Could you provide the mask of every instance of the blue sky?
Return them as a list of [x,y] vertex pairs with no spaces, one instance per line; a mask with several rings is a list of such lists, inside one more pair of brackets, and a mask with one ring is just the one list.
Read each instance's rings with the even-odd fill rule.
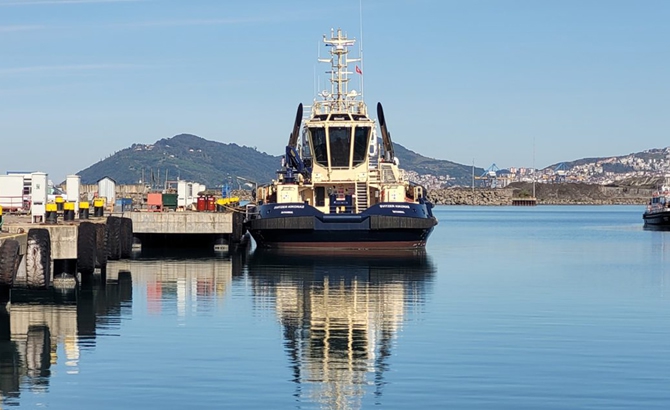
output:
[[[283,151],[299,101],[309,105],[314,97],[315,71],[323,81],[326,65],[316,63],[322,35],[338,27],[360,40],[360,0],[325,2],[285,0],[0,0],[0,170],[40,170],[60,179],[135,143],[149,143],[184,132],[212,140],[254,147],[277,156]],[[585,157],[621,155],[670,145],[670,1],[522,0],[362,0],[365,98],[370,108],[382,101],[393,140],[423,155],[487,168],[494,162],[500,167],[546,165]]]

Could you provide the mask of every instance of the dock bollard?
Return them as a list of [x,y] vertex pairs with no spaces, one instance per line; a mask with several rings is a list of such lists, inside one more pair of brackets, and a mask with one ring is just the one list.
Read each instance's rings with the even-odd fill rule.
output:
[[57,224],[58,215],[57,210],[57,205],[54,203],[47,203],[45,206],[45,220],[47,224]]
[[93,203],[94,205],[94,217],[103,217],[104,213],[104,200],[102,199],[94,199]]
[[55,200],[56,206],[57,207],[56,210],[57,212],[62,213],[64,210],[64,198],[60,196],[56,196]]
[[81,220],[85,220],[89,219],[89,202],[85,201],[79,203],[79,219]]
[[64,209],[63,216],[63,220],[66,221],[74,221],[75,217],[75,203],[71,202],[65,202],[63,208]]
[[218,198],[216,201],[216,212],[224,212],[225,210],[225,206],[227,203],[227,198]]

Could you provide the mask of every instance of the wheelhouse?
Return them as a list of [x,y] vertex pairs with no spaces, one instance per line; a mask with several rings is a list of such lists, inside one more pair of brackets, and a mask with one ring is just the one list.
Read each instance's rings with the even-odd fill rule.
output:
[[309,146],[309,153],[312,159],[312,163],[321,167],[331,169],[351,169],[365,164],[367,162],[373,124],[369,122],[360,124],[348,122],[334,125],[320,124],[309,124],[306,128],[307,138]]

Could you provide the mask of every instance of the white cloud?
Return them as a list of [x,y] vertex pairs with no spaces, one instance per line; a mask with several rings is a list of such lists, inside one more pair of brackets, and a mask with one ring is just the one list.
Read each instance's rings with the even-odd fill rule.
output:
[[75,4],[82,4],[105,3],[116,3],[137,2],[152,1],[150,0],[24,0],[20,1],[13,0],[9,1],[0,1],[0,7],[5,6],[20,6],[43,5],[52,5]]
[[112,27],[162,27],[185,26],[197,26],[220,25],[228,25],[249,23],[268,22],[279,20],[279,17],[269,17],[265,18],[259,17],[253,17],[249,18],[230,18],[208,19],[173,20],[154,21],[150,21],[130,23],[122,23],[110,25]]
[[148,66],[133,64],[117,64],[104,63],[100,64],[87,64],[65,65],[39,66],[31,66],[8,68],[0,68],[0,74],[5,75],[17,74],[34,73],[55,72],[78,71],[110,70],[136,69],[137,68],[145,68]]
[[10,25],[8,26],[0,26],[0,32],[4,33],[13,32],[32,31],[37,30],[41,30],[47,28],[47,26],[41,25]]

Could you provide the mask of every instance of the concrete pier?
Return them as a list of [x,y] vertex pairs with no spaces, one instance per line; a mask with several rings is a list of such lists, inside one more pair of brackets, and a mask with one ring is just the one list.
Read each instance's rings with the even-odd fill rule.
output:
[[133,246],[135,250],[145,247],[160,248],[170,247],[185,248],[198,248],[204,250],[227,251],[230,245],[236,245],[240,243],[244,234],[243,223],[243,214],[237,211],[233,212],[150,212],[140,211],[138,212],[126,212],[121,215],[132,219],[134,239]]
[[133,222],[133,232],[137,234],[209,234],[213,235],[222,234],[230,235],[233,231],[233,213],[197,212],[127,212],[122,215],[131,218]]
[[0,246],[6,240],[10,239],[17,240],[20,246],[20,255],[24,255],[26,251],[27,247],[27,231],[17,232],[0,232]]
[[97,218],[72,220],[55,223],[33,223],[29,216],[7,215],[3,225],[4,232],[0,234],[0,245],[11,238],[19,242],[18,258],[11,257],[18,262],[0,271],[0,285],[5,287],[24,286],[35,289],[51,288],[56,278],[61,279],[65,273],[71,280],[77,277],[83,281],[88,280],[94,272],[106,273],[107,260],[116,260],[130,257],[133,237],[131,220],[127,218]]

